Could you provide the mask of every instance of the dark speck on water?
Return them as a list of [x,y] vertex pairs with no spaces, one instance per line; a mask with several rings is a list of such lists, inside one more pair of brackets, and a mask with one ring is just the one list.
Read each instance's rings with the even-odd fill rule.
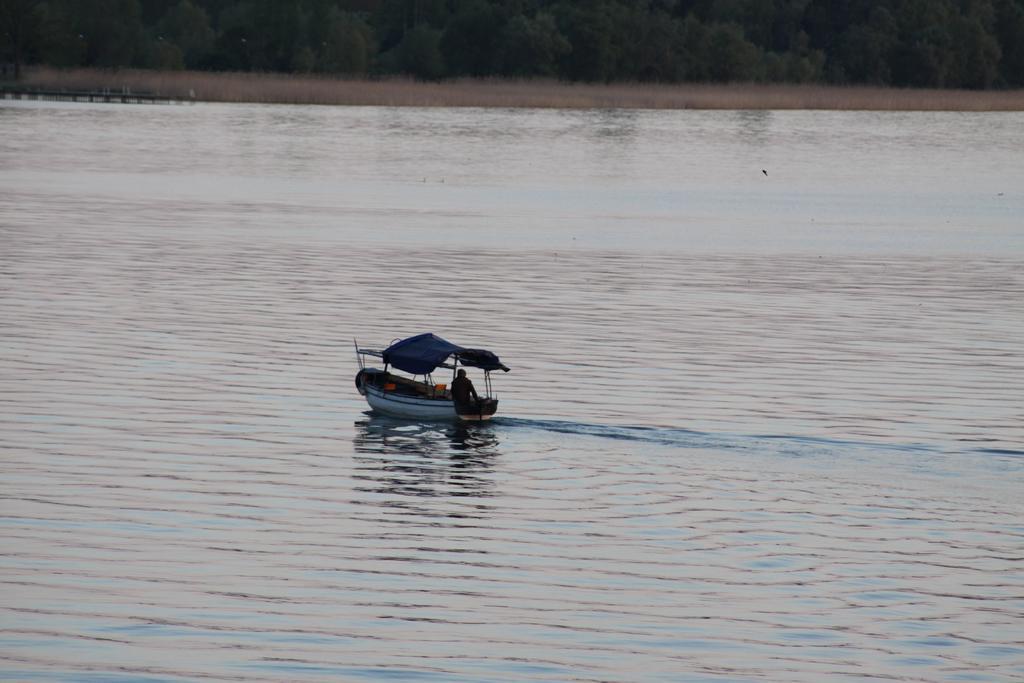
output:
[[[1024,114],[759,112],[756,127],[745,112],[508,110],[212,105],[152,109],[114,105],[0,102],[0,528],[3,532],[0,679],[57,681],[620,680],[708,681],[1019,680],[1024,676],[1024,528],[1024,202],[1019,192],[990,202],[995,186],[1024,187]],[[492,424],[409,423],[372,416],[353,386],[352,337],[371,347],[424,331],[497,352],[515,371],[494,380],[502,408]],[[785,169],[785,185],[763,186],[748,168],[751,157]]]

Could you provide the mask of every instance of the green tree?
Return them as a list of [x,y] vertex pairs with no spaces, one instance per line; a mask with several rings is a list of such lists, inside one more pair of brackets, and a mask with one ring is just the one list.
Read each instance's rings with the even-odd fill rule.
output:
[[10,60],[14,68],[14,79],[20,79],[22,64],[31,53],[40,43],[42,30],[43,9],[39,0],[0,0],[0,60],[5,61]]
[[762,50],[746,39],[741,28],[735,24],[718,24],[710,27],[705,58],[710,76],[715,81],[722,82],[745,81],[755,81],[764,78]]
[[678,58],[682,77],[691,81],[707,81],[712,78],[705,57],[708,51],[709,33],[706,26],[693,14],[689,14],[680,22],[678,52]]
[[[173,8],[180,0],[139,0],[142,21],[145,26],[153,26]],[[196,0],[200,3],[204,0]]]
[[686,79],[686,65],[682,54],[683,32],[682,25],[665,11],[658,9],[648,10],[638,5],[629,9],[619,21],[618,59],[616,77],[631,80],[673,82]]
[[950,28],[955,16],[955,10],[949,0],[902,0],[895,15],[900,40],[892,52],[890,64],[894,84],[902,86],[927,87],[942,87],[946,85],[952,54],[952,39]]
[[305,24],[302,8],[297,0],[260,0],[256,12],[256,25],[258,32],[255,37],[258,49],[254,55],[254,65],[257,69],[276,71],[288,71],[294,63],[295,57],[306,44],[304,28]]
[[564,56],[560,64],[561,73],[570,80],[593,81],[610,81],[614,76],[617,57],[615,46],[612,40],[612,23],[607,2],[573,3],[563,2],[552,7],[560,31],[568,40],[571,48]]
[[408,31],[400,44],[395,48],[396,64],[397,70],[423,80],[437,80],[445,75],[445,63],[440,49],[441,31],[422,24]]
[[998,78],[1001,85],[1012,87],[1019,87],[1024,86],[1024,2],[1012,0],[997,0],[994,7],[996,17],[994,27],[994,34],[999,42],[1001,55]]
[[577,80],[708,81],[753,80],[860,83],[976,88],[1024,86],[1024,0],[652,0],[0,0],[0,60],[17,66],[34,61],[60,65],[130,66],[295,71],[319,70],[334,73],[407,73],[423,78],[470,75],[548,76]]
[[879,7],[873,10],[868,23],[855,24],[841,34],[831,56],[832,80],[840,82],[853,82],[880,85],[888,84],[892,77],[889,63],[891,55],[898,41],[896,22],[890,13],[885,7]]
[[144,32],[138,0],[81,0],[69,3],[74,9],[75,23],[85,47],[84,61],[88,65],[103,67],[131,66],[138,63],[143,54]]
[[327,30],[323,37],[319,62],[319,69],[327,72],[349,74],[364,74],[368,73],[375,48],[372,28],[356,15],[335,9],[331,10],[328,22]]
[[85,62],[86,46],[84,35],[79,32],[74,16],[63,3],[50,1],[43,5],[42,32],[38,57],[42,63],[60,67],[69,67],[81,65]]
[[209,17],[204,9],[195,5],[191,0],[182,0],[170,8],[157,24],[157,33],[166,41],[171,41],[180,48],[184,64],[192,68],[202,65],[209,56],[215,42],[215,34],[209,23]]
[[710,22],[722,24],[735,24],[743,30],[744,38],[750,42],[762,46],[768,46],[772,43],[774,21],[777,11],[773,2],[764,0],[716,0],[708,9],[707,18]]
[[497,8],[486,0],[467,0],[456,14],[449,20],[441,38],[440,47],[450,74],[457,76],[484,76],[494,73],[500,65],[500,44],[495,38],[500,35],[504,27],[504,19]]
[[795,41],[805,40],[810,49],[814,49],[818,47],[813,45],[810,36],[804,27],[802,22],[811,0],[775,0],[776,9],[771,22],[771,36],[769,42],[762,43],[762,47],[778,52],[786,52],[793,48]]
[[988,0],[974,0],[968,5],[966,13],[955,18],[950,29],[953,53],[948,69],[947,84],[953,86],[979,89],[990,87],[997,80],[1001,55],[1000,43],[992,31],[995,18],[995,9]]
[[413,28],[423,25],[437,29],[443,29],[450,13],[445,0],[380,0],[373,3],[371,24],[374,28],[383,50],[390,51],[405,39],[407,32]]
[[251,70],[255,62],[254,55],[261,47],[257,37],[259,33],[256,22],[256,15],[251,2],[244,0],[224,7],[219,16],[219,28],[210,64],[212,68],[227,70]]
[[540,76],[552,76],[556,74],[558,60],[568,54],[571,49],[569,42],[559,31],[553,16],[547,13],[541,13],[531,19],[521,14],[514,17],[504,26],[500,42],[500,70],[502,74],[517,77]]
[[185,68],[185,62],[182,50],[174,42],[160,37],[144,41],[140,50],[140,55],[136,60],[141,66],[161,70],[180,70]]

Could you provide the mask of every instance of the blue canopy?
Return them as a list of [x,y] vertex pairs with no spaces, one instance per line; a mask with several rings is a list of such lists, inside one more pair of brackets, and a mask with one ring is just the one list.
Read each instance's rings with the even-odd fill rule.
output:
[[451,356],[455,356],[458,362],[463,365],[480,368],[486,371],[500,369],[509,372],[508,368],[502,364],[496,355],[483,349],[469,349],[458,346],[431,333],[425,333],[396,342],[382,352],[383,361],[400,370],[416,375],[426,374],[431,372],[446,361]]

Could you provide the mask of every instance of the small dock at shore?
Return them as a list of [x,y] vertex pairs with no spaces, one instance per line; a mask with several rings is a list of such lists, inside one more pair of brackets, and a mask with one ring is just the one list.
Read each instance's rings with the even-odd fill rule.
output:
[[194,101],[190,99],[145,92],[135,92],[128,88],[120,90],[107,89],[99,90],[60,90],[30,88],[15,86],[2,86],[0,90],[0,99],[9,100],[30,100],[135,104],[184,104]]

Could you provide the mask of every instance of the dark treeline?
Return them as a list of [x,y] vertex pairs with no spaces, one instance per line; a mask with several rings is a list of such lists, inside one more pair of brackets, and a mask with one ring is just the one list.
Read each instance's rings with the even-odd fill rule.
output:
[[547,77],[575,81],[724,82],[729,81],[804,82],[962,88],[1018,87],[1024,84],[1024,0],[226,0],[0,0],[0,62],[15,65],[38,63],[62,67],[80,66],[319,73],[358,76],[402,74],[428,79],[459,77]]

